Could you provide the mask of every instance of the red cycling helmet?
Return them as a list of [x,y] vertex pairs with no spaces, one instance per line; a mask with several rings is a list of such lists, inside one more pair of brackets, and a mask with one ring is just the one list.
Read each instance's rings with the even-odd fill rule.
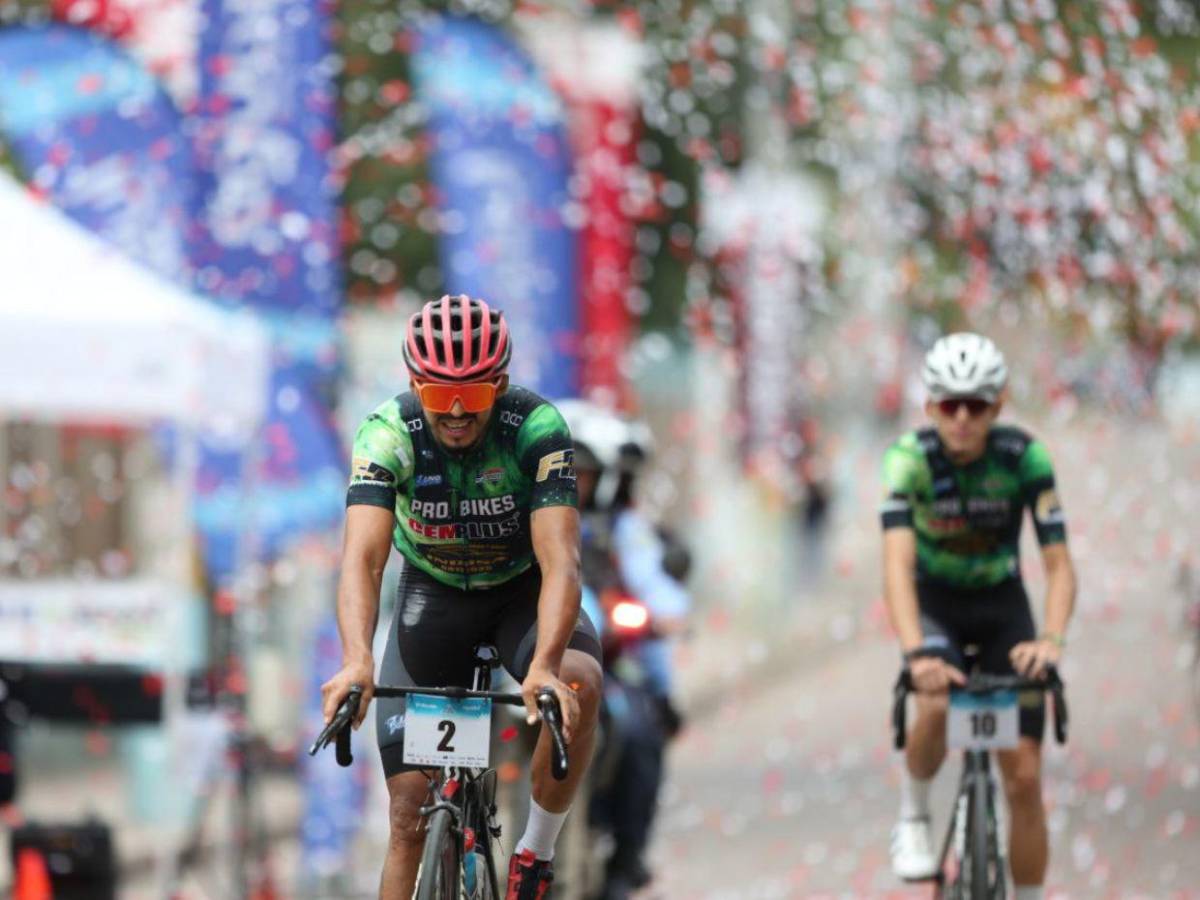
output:
[[501,312],[490,308],[485,302],[462,295],[448,296],[426,303],[421,311],[411,317],[404,346],[404,357],[411,374],[420,379],[448,382],[489,381],[506,371],[511,354],[511,344],[506,323]]

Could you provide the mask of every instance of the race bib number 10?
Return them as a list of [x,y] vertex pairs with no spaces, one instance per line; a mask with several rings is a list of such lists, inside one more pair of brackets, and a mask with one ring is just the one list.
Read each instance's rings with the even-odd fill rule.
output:
[[432,695],[416,694],[407,696],[406,706],[403,762],[408,764],[439,767],[446,766],[485,767],[489,765],[490,739],[491,700],[484,698],[455,699]]
[[963,692],[951,692],[947,725],[947,745],[954,749],[996,750],[1014,748],[1018,743],[1018,705],[1016,691],[999,691],[985,694],[975,694]]

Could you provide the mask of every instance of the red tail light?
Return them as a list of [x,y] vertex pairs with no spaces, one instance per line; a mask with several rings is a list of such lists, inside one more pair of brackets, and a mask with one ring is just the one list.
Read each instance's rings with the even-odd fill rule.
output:
[[647,626],[649,619],[649,611],[643,604],[632,600],[622,600],[613,606],[610,613],[610,620],[616,629],[627,632],[634,632],[642,630]]

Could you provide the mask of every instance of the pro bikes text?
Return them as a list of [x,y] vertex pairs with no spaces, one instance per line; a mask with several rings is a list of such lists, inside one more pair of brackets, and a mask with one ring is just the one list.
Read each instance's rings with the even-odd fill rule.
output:
[[461,519],[501,516],[506,517],[495,521],[465,521],[447,522],[452,512],[452,504],[447,500],[433,501],[412,500],[410,508],[411,514],[407,525],[414,534],[433,540],[451,540],[456,539],[483,540],[509,537],[519,532],[521,525],[520,516],[514,496],[510,494],[487,498],[470,498],[459,501],[456,511],[457,517]]
[[927,524],[931,530],[946,532],[960,531],[969,527],[976,528],[1002,528],[1008,523],[1012,513],[1012,502],[1007,498],[994,498],[972,497],[967,500],[965,512],[961,498],[952,497],[933,501],[929,507],[930,517]]

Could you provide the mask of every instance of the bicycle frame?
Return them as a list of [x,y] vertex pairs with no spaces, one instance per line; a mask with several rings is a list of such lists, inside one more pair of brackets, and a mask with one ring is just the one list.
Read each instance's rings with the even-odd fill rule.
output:
[[[451,816],[454,835],[459,844],[460,866],[467,866],[467,852],[478,852],[466,844],[467,827],[473,831],[475,845],[482,840],[491,897],[499,897],[499,882],[492,850],[493,839],[499,837],[500,827],[495,821],[495,769],[446,766],[440,770],[440,783],[436,777],[430,777],[430,789],[435,801],[420,809],[420,815],[426,819],[439,809],[446,810]],[[491,694],[491,672],[498,660],[481,658],[474,672],[472,694],[476,696]],[[507,694],[501,694],[492,700],[512,697]],[[421,693],[443,693],[439,691],[420,690]]]
[[[995,801],[996,784],[992,774],[990,753],[982,750],[963,750],[963,766],[955,799],[955,811],[948,824],[933,879],[936,884],[936,896],[942,896],[946,885],[946,862],[960,829],[960,818],[966,816],[967,821],[961,825],[964,831],[972,820],[973,804],[979,802],[980,795],[984,796],[985,810],[984,819],[987,832],[986,840],[997,864],[997,880],[988,887],[988,896],[994,900],[1001,900],[1005,897],[1006,885],[1004,875],[1006,859],[1000,838]],[[980,779],[984,782],[982,791],[977,790],[977,783]],[[956,876],[956,881],[961,883],[961,870]],[[966,853],[971,848],[963,848]]]

